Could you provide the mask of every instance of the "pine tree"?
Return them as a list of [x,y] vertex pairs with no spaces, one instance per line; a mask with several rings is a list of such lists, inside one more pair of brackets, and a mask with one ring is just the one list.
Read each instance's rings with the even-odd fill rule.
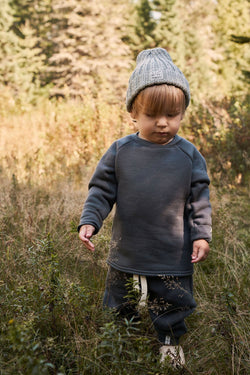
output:
[[27,21],[18,28],[15,24],[14,12],[10,5],[9,0],[2,0],[2,4],[0,14],[0,23],[1,27],[0,32],[0,82],[11,89],[15,96],[21,100],[32,101],[36,95],[40,85],[39,75],[43,67],[43,60],[44,56],[41,54],[41,50],[37,46],[37,38],[35,37],[32,29]]
[[[246,36],[244,36],[232,35],[231,38],[232,41],[239,44],[243,44],[250,43],[250,37]],[[242,72],[245,79],[246,77],[247,82],[250,83],[250,71],[248,70],[243,69]]]
[[158,12],[159,16],[159,20],[155,32],[155,39],[158,45],[162,46],[162,47],[167,49],[171,54],[171,55],[175,54],[177,41],[179,40],[180,29],[178,23],[178,19],[174,7],[176,0],[153,0],[152,2],[154,6],[154,11]]
[[156,22],[153,16],[153,9],[151,3],[151,1],[147,0],[142,0],[134,7],[134,25],[131,33],[127,41],[130,45],[134,53],[135,58],[139,52],[144,49],[156,47],[156,43],[154,37],[154,31],[156,27]]
[[191,88],[192,97],[195,102],[208,101],[212,98],[218,100],[233,94],[234,89],[236,94],[247,92],[243,82],[245,78],[240,71],[247,73],[248,49],[246,44],[238,45],[232,41],[232,35],[240,35],[245,37],[249,37],[248,0],[220,0],[216,1],[212,0],[165,0],[144,1],[137,2],[134,7],[136,15],[132,17],[133,24],[128,36],[124,38],[129,44],[136,56],[141,49],[159,46],[165,48],[170,54],[173,60],[180,68],[188,78]]
[[[133,50],[138,53],[141,49],[159,46],[166,49],[170,54],[175,64],[178,65],[187,77],[191,86],[192,98],[196,101],[203,96],[214,95],[211,82],[215,81],[215,76],[213,58],[215,54],[212,50],[213,33],[211,32],[210,24],[213,16],[214,8],[212,0],[207,1],[204,5],[204,0],[194,0],[191,2],[188,0],[153,0],[148,2],[144,9],[142,8],[144,1],[139,3],[135,8],[137,12],[137,18],[134,22],[134,32],[138,38],[128,38]],[[146,28],[146,22],[143,30],[139,25],[144,25],[144,19],[148,20],[150,14],[154,27]],[[145,33],[144,37],[139,33],[138,30]]]
[[3,0],[1,5],[0,12],[0,79],[2,84],[7,85],[9,84],[10,77],[10,73],[12,69],[10,60],[12,60],[12,53],[13,55],[15,45],[17,44],[18,38],[15,34],[11,29],[13,22],[13,13],[8,0]]
[[249,58],[249,49],[247,44],[236,44],[232,39],[232,35],[240,35],[243,37],[249,37],[249,0],[217,0],[216,7],[215,20],[212,25],[217,38],[214,43],[214,48],[221,51],[221,58],[216,61],[217,67],[217,77],[218,83],[221,88],[222,92],[227,93],[230,95],[245,93],[247,89],[242,74],[242,69],[247,71],[247,62]]
[[48,58],[50,57],[51,53],[50,26],[51,27],[50,21],[52,17],[52,0],[11,0],[10,4],[13,10],[14,18],[14,22],[12,28],[18,32],[22,26],[28,22],[33,31],[34,36],[37,38],[37,43],[36,47],[40,48],[43,54]]
[[191,90],[191,94],[194,102],[207,101],[212,97],[214,98],[217,95],[218,91],[216,80],[216,66],[213,60],[219,55],[218,52],[213,49],[214,33],[212,31],[210,26],[214,16],[214,2],[211,0],[205,2],[202,0],[194,0],[191,2],[187,0],[176,0],[175,7],[175,12],[178,18],[179,30],[179,38],[176,44],[176,60],[183,71],[188,78]]
[[105,0],[101,2],[82,0],[53,0],[52,8],[53,12],[51,23],[52,54],[49,60],[49,66],[47,70],[47,80],[53,83],[54,87],[51,93],[52,96],[84,96],[89,93],[96,96],[103,90],[110,93],[113,92],[114,96],[124,95],[124,73],[126,77],[130,59],[129,47],[121,40],[124,23],[122,15],[126,8],[126,1],[117,1]]

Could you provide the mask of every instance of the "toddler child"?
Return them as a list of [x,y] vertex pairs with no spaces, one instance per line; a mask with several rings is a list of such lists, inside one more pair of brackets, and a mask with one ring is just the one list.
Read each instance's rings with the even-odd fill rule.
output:
[[190,100],[189,84],[181,71],[176,67],[167,51],[161,47],[142,51],[137,57],[135,69],[130,78],[127,93],[126,106],[138,128],[138,132],[122,138],[113,143],[101,159],[89,184],[89,193],[84,206],[79,226],[79,236],[88,250],[94,251],[94,245],[90,240],[93,234],[97,234],[115,203],[116,210],[113,222],[111,246],[107,262],[109,266],[104,297],[104,306],[113,308],[123,315],[129,317],[136,316],[136,305],[128,299],[128,281],[132,276],[141,294],[141,305],[146,303],[161,344],[160,352],[162,361],[168,356],[175,366],[183,366],[185,362],[183,351],[179,344],[180,337],[186,332],[185,318],[197,307],[193,297],[192,284],[193,264],[204,260],[208,255],[211,236],[211,208],[209,200],[209,179],[207,174],[205,161],[194,145],[178,135],[180,124]]

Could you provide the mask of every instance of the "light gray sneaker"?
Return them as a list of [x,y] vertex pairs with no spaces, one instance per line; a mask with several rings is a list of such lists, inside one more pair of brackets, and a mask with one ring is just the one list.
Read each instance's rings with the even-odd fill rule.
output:
[[163,362],[167,362],[174,368],[182,368],[185,364],[185,358],[183,350],[181,346],[165,345],[163,345],[160,349],[160,354],[161,356],[160,361],[163,365],[165,363]]

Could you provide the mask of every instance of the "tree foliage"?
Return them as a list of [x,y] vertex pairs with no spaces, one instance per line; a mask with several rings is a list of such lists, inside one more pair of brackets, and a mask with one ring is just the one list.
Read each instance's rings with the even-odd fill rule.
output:
[[131,16],[130,21],[127,28],[127,34],[122,39],[129,45],[133,52],[135,59],[140,50],[156,47],[156,43],[154,37],[154,31],[156,27],[157,23],[152,16],[153,9],[150,0],[141,0],[133,9]]
[[47,75],[47,82],[53,82],[54,86],[51,95],[58,95],[83,96],[90,92],[95,96],[101,91],[112,91],[119,95],[124,87],[124,73],[128,71],[128,63],[129,47],[122,42],[120,37],[123,26],[122,14],[126,6],[126,2],[113,2],[111,7],[111,0],[107,0],[100,2],[75,0],[65,1],[53,0],[52,9],[53,18],[51,19],[50,38],[52,42],[51,55],[48,60]]
[[234,89],[239,94],[245,93],[246,89],[241,79],[241,67],[246,68],[247,54],[247,46],[236,46],[232,41],[232,34],[249,35],[248,16],[248,1],[217,1],[209,0],[205,2],[201,0],[157,0],[147,1],[141,0],[136,3],[136,12],[134,31],[135,37],[130,36],[129,42],[137,53],[140,49],[161,46],[169,51],[173,60],[185,73],[190,83],[193,100],[198,103],[210,100],[215,98],[219,100],[234,95]]
[[40,86],[40,74],[43,68],[44,55],[38,45],[37,38],[31,25],[28,19],[17,27],[15,17],[15,9],[11,5],[10,0],[3,0],[1,5],[0,18],[0,79],[0,83],[12,89],[14,95],[19,97],[21,96],[32,97],[38,93]]
[[123,14],[126,13],[127,2],[106,0],[100,2],[83,0],[69,0],[65,1],[53,0],[3,0],[4,2],[0,16],[0,23],[2,23],[0,54],[0,70],[2,74],[2,84],[13,87],[19,94],[23,91],[32,96],[31,87],[35,86],[40,87],[48,86],[51,96],[78,96],[82,97],[90,92],[96,97],[102,90],[112,100],[123,95],[128,75],[130,60],[130,49],[121,39],[124,26]]
[[244,71],[247,75],[247,65],[249,50],[247,42],[249,37],[248,14],[248,1],[210,0],[155,0],[119,1],[103,0],[99,2],[92,0],[2,0],[0,15],[1,34],[0,61],[1,83],[11,88],[16,95],[25,94],[27,98],[34,96],[36,91],[47,86],[51,96],[64,96],[83,97],[90,94],[94,97],[102,94],[109,100],[123,100],[128,78],[132,65],[132,58],[136,56],[141,49],[159,46],[167,49],[175,62],[185,73],[190,83],[193,101],[198,103],[207,101],[211,98],[219,100],[236,94],[241,95],[246,92]]
[[212,25],[215,36],[214,41],[214,49],[220,51],[220,58],[217,62],[217,80],[219,85],[224,93],[232,92],[237,95],[245,91],[246,89],[244,77],[242,74],[242,69],[247,68],[247,62],[249,59],[249,49],[247,44],[240,45],[232,41],[232,35],[240,35],[248,38],[250,33],[249,20],[249,0],[218,0],[216,3],[215,14],[215,18]]

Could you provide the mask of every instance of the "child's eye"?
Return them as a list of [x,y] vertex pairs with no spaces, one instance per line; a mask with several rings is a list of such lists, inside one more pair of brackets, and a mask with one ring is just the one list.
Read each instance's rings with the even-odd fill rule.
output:
[[178,113],[171,113],[167,114],[167,118],[168,117],[172,118],[177,116],[180,114]]

